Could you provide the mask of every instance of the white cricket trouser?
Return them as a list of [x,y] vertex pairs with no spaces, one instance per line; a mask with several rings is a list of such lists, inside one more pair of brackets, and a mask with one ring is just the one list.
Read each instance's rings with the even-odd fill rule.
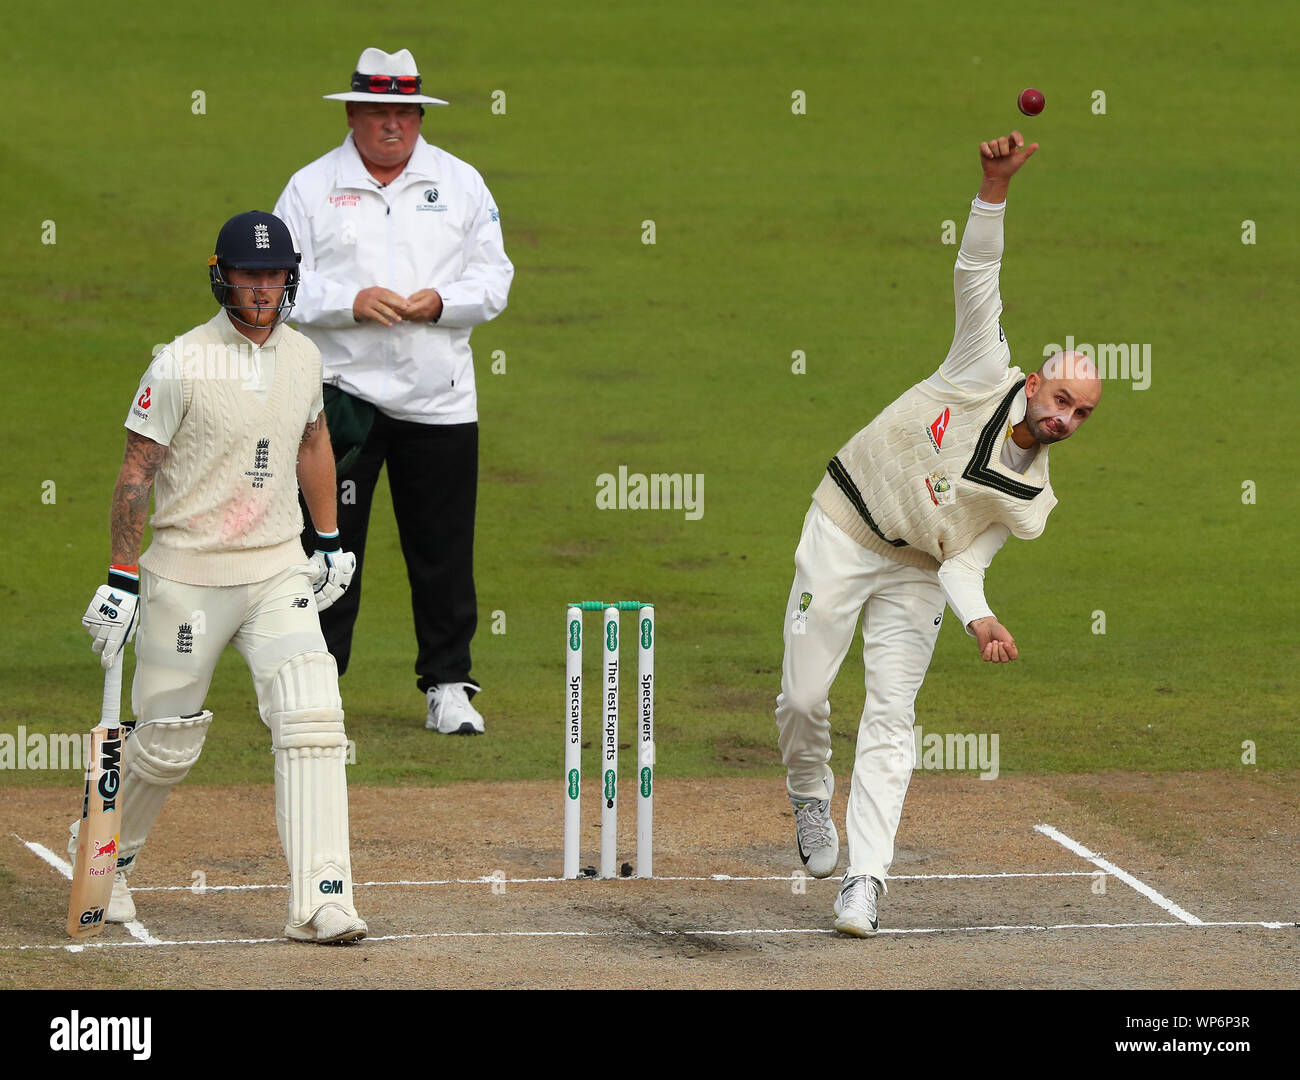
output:
[[[272,678],[288,659],[306,652],[327,652],[308,578],[301,569],[290,568],[266,581],[240,586],[209,587],[192,585],[161,578],[145,570],[141,572],[140,620],[134,644],[137,661],[131,704],[138,721],[188,715],[201,711],[218,659],[228,643],[235,647],[251,670],[263,722],[269,722]],[[337,699],[338,688],[322,687],[323,700]]]
[[806,516],[795,558],[796,570],[783,626],[785,650],[776,714],[781,754],[788,771],[787,786],[792,796],[821,799],[829,797],[825,772],[832,754],[829,693],[852,639],[861,613],[866,697],[860,722],[847,815],[848,876],[871,875],[883,882],[893,859],[895,838],[914,762],[913,731],[914,703],[930,661],[946,605],[936,572],[904,565],[855,543],[814,503]]

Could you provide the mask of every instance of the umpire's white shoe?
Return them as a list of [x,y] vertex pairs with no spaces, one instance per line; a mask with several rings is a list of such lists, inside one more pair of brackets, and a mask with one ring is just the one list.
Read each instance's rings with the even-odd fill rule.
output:
[[843,933],[860,937],[874,936],[879,928],[878,905],[882,885],[878,879],[864,875],[845,878],[834,905],[835,919],[834,928]]
[[[794,812],[798,852],[801,860],[810,875],[815,878],[825,878],[833,873],[837,865],[839,850],[839,840],[838,833],[830,812],[831,805],[830,798],[823,800],[802,799],[792,795],[790,799]],[[829,794],[833,795],[834,781],[832,773],[827,768],[826,779]]]
[[366,924],[356,913],[350,913],[337,904],[325,904],[314,913],[310,921],[300,926],[286,925],[284,934],[292,940],[326,944],[342,944],[364,938],[369,930]]
[[483,718],[469,701],[466,691],[466,683],[439,684],[427,691],[428,710],[425,728],[439,733],[469,735],[484,733],[485,727]]

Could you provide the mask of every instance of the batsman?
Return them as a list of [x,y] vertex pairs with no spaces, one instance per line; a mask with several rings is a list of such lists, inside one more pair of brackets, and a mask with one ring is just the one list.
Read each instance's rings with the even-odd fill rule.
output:
[[[106,670],[134,634],[137,660],[131,702],[137,722],[123,743],[117,870],[106,922],[128,922],[136,916],[127,881],[168,793],[183,780],[198,758],[213,716],[203,706],[217,661],[228,643],[247,661],[273,748],[277,825],[291,875],[286,935],[293,940],[335,944],[363,938],[368,929],[353,907],[345,765],[346,737],[335,662],[326,648],[317,615],[346,591],[356,561],[338,545],[334,461],[323,411],[320,353],[307,338],[283,324],[294,304],[299,260],[286,225],[272,214],[252,210],[232,218],[220,229],[208,281],[221,310],[159,351],[140,382],[126,417],[126,450],[112,499],[110,570],[82,619]],[[317,552],[306,563],[301,544],[300,488],[318,534]],[[155,507],[151,547],[139,554],[152,490]]]
[[831,812],[833,786],[829,692],[861,617],[866,688],[847,807],[848,865],[834,906],[836,930],[855,936],[873,936],[914,760],[914,705],[939,633],[946,602],[975,641],[982,661],[1000,664],[1018,659],[1017,644],[984,599],[984,573],[1010,535],[1027,541],[1041,535],[1056,501],[1049,478],[1049,447],[1070,437],[1092,413],[1102,396],[1098,372],[1086,355],[1056,352],[1029,375],[1011,365],[998,286],[1008,183],[1038,148],[1016,132],[979,144],[983,181],[971,209],[955,267],[956,326],[951,348],[938,370],[893,401],[833,456],[805,517],[783,629],[785,650],[776,716],[801,861],[813,877],[828,877],[838,867],[839,837]]

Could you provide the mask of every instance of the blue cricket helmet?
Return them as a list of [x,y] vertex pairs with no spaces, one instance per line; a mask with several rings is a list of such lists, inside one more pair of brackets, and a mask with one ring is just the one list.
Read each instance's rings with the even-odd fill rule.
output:
[[230,313],[231,317],[246,325],[252,325],[239,317],[229,303],[230,286],[224,272],[231,269],[255,270],[268,269],[286,269],[289,274],[277,308],[276,326],[287,318],[293,307],[300,278],[299,264],[302,256],[296,251],[287,225],[273,214],[261,211],[249,211],[234,216],[223,225],[217,237],[215,253],[208,260],[212,292],[218,303]]

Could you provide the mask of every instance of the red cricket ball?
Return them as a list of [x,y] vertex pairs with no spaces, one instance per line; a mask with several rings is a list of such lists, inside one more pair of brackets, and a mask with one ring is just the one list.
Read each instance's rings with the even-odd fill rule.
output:
[[1035,116],[1042,112],[1045,105],[1045,97],[1040,90],[1033,88],[1025,88],[1019,95],[1017,103],[1019,109],[1025,116]]

